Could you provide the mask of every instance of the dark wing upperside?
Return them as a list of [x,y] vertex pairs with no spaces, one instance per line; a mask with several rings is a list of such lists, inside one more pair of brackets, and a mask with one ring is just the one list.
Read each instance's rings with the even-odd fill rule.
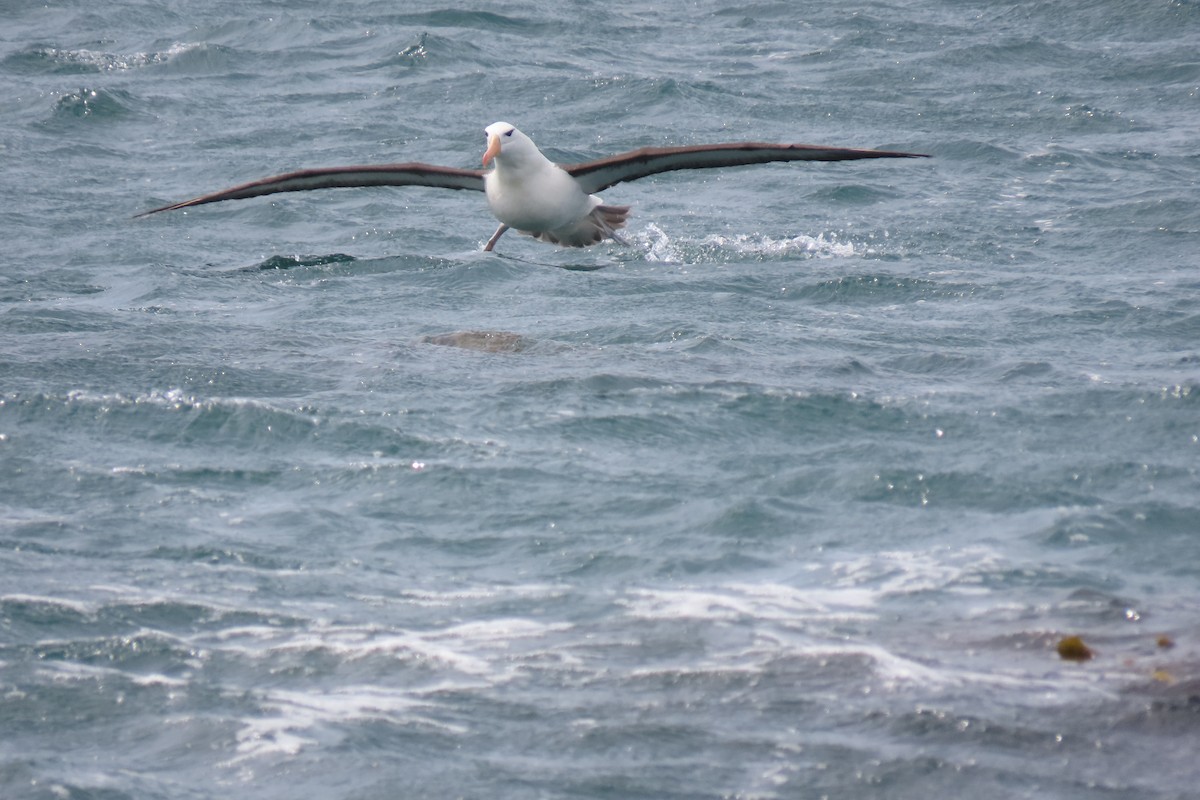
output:
[[382,186],[421,186],[463,190],[484,191],[484,171],[431,165],[417,162],[408,163],[324,168],[302,170],[261,179],[141,213],[139,217],[161,212],[227,200],[242,199],[277,193],[316,189]]
[[619,183],[669,171],[726,167],[785,161],[834,161],[879,158],[921,158],[927,155],[904,152],[843,148],[801,144],[772,144],[747,142],[660,148],[644,148],[592,161],[562,166],[564,170],[576,178],[585,192],[597,192]]

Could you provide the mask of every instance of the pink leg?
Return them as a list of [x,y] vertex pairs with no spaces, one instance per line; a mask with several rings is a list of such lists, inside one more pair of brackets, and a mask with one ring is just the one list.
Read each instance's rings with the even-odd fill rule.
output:
[[483,249],[485,252],[492,251],[496,243],[503,234],[509,229],[508,225],[502,223],[489,240]]

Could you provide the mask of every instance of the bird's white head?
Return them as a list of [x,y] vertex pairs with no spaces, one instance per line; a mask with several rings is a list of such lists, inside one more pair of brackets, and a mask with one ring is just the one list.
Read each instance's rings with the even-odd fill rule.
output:
[[512,125],[505,122],[496,122],[484,128],[487,139],[487,148],[483,156],[483,165],[487,166],[494,158],[499,164],[506,163],[517,163],[542,156],[532,140]]

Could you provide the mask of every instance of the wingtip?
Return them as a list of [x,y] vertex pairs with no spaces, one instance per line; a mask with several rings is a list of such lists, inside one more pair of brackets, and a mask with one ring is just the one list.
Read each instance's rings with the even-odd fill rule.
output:
[[144,218],[157,213],[176,209],[182,205],[177,203],[152,209],[134,214],[132,218],[137,219]]
[[142,218],[163,212],[172,211],[198,205],[202,202],[208,202],[201,198],[195,198],[190,200],[178,202],[158,207],[132,215],[134,219]]

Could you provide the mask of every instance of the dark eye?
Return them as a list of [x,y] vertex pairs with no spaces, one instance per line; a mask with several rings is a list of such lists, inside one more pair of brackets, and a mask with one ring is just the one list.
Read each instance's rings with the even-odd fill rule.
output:
[[511,129],[503,134],[507,137],[511,137],[513,134],[515,129]]

